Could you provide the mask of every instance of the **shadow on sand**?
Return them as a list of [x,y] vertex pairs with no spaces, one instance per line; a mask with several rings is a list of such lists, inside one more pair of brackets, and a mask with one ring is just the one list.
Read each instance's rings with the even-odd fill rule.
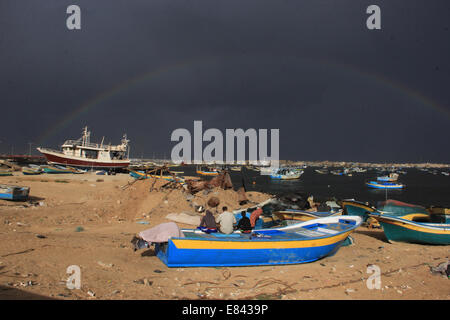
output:
[[12,287],[0,285],[0,300],[59,300],[57,299],[56,299],[41,295],[29,292]]
[[384,233],[383,230],[379,229],[375,230],[356,230],[355,233],[366,235],[377,239],[386,243],[390,243],[389,242]]

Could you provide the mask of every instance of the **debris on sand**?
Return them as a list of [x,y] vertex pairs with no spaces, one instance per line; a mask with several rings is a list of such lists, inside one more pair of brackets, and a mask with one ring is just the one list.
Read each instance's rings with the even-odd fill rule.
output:
[[450,277],[450,260],[447,261],[440,264],[436,267],[430,267],[430,269],[431,273],[436,274],[440,274],[445,276]]

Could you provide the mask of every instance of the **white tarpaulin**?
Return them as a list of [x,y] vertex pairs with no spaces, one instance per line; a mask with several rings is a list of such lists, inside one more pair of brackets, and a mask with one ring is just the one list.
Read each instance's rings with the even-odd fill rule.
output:
[[173,222],[163,223],[157,226],[143,231],[138,234],[144,240],[148,242],[154,242],[156,243],[167,242],[169,238],[176,237],[184,237],[184,235],[181,231],[176,223]]

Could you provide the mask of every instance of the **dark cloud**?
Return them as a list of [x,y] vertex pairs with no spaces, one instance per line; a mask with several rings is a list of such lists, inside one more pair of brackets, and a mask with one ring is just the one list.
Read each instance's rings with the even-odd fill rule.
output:
[[[203,0],[55,1],[19,1],[5,0],[0,3],[0,103],[3,111],[0,132],[0,152],[9,152],[12,144],[17,151],[27,152],[29,141],[55,147],[65,139],[77,137],[83,125],[90,125],[95,137],[117,142],[124,131],[130,136],[133,156],[170,156],[170,133],[177,128],[193,129],[193,120],[202,120],[205,128],[280,128],[280,152],[282,158],[313,160],[410,161],[431,161],[448,162],[450,151],[444,147],[448,144],[450,63],[449,22],[450,6],[447,1],[376,1],[382,11],[382,30],[370,31],[365,28],[367,1],[210,1]],[[82,31],[68,31],[65,25],[66,9],[69,4],[78,4],[82,11]]]

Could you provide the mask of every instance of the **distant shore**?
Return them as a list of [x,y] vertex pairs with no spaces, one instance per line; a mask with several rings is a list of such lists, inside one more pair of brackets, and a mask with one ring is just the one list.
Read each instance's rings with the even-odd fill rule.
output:
[[320,167],[324,166],[333,167],[355,167],[378,168],[393,168],[391,167],[400,168],[450,168],[450,164],[436,163],[378,163],[356,162],[330,161],[293,161],[289,160],[283,161],[283,160],[279,162],[283,164],[294,165],[299,165],[316,166]]

